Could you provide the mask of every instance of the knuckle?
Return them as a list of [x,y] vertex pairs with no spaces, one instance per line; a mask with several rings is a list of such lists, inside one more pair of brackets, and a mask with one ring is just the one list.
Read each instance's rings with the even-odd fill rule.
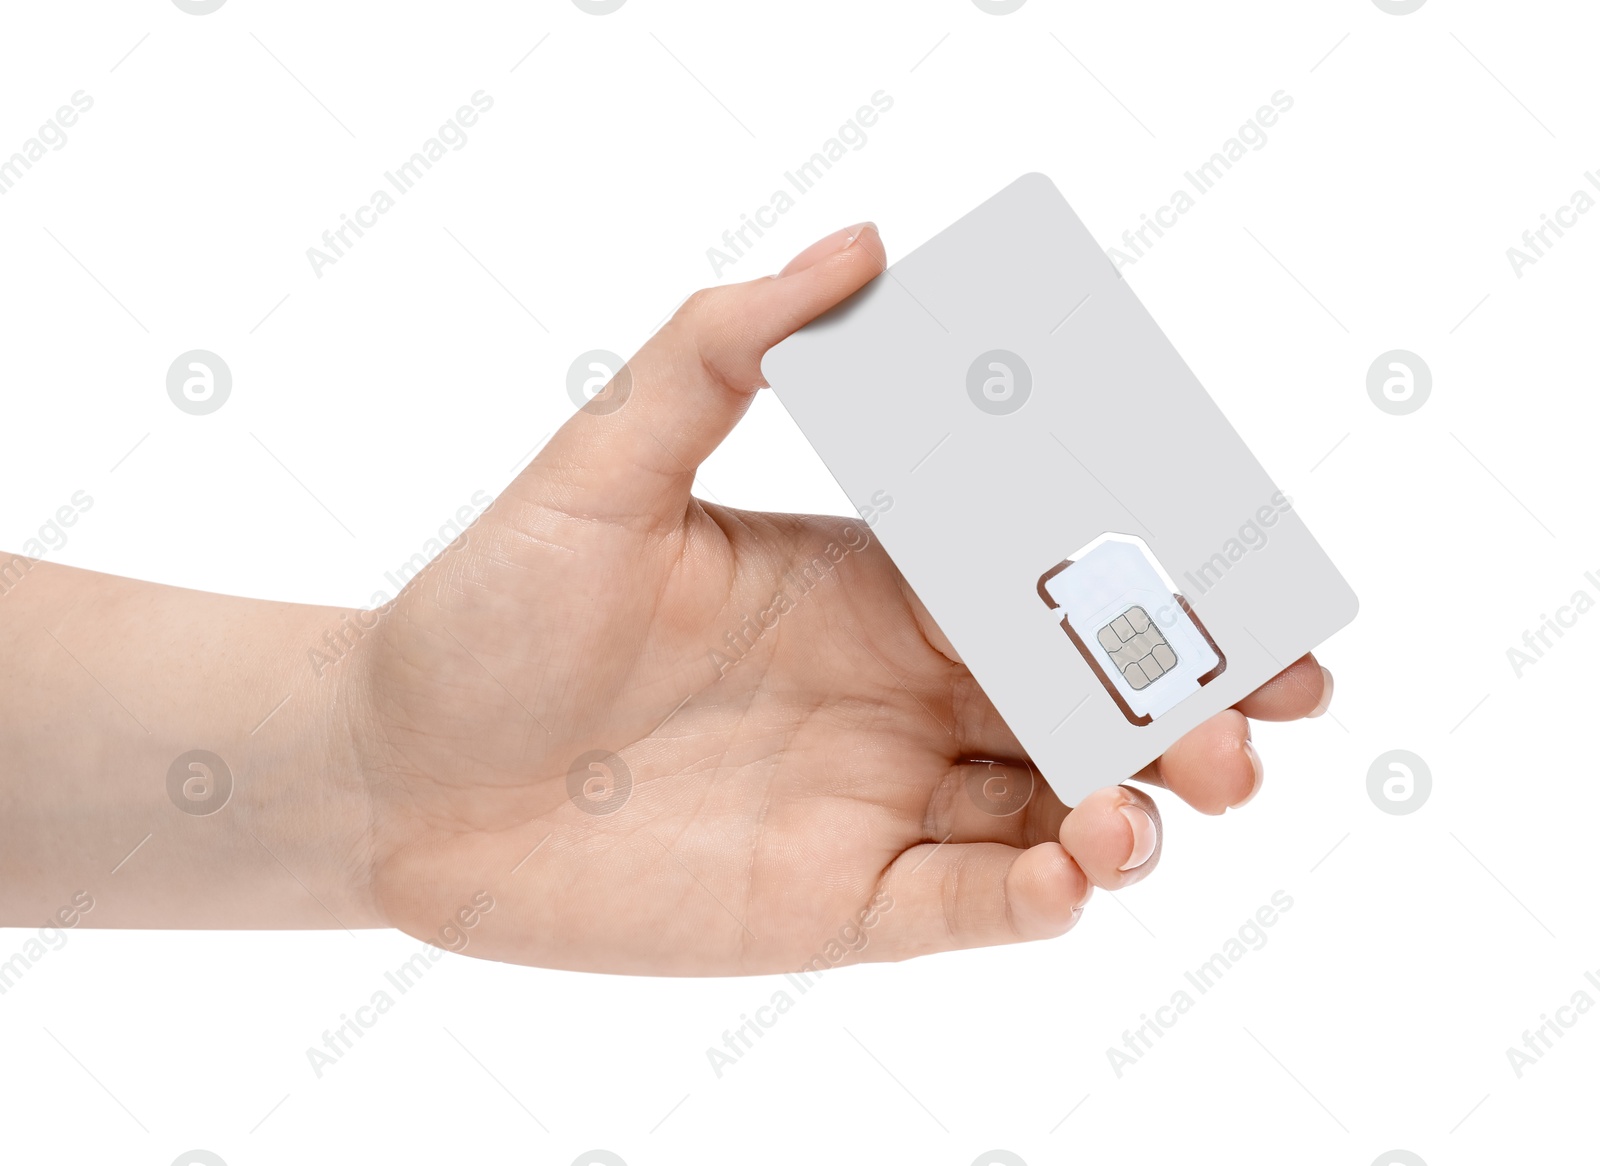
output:
[[674,319],[682,324],[697,327],[713,317],[721,300],[725,289],[717,287],[705,287],[695,291],[684,301],[675,314]]

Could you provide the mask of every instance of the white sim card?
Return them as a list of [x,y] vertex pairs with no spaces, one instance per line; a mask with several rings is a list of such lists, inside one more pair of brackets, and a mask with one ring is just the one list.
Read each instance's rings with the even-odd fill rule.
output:
[[1133,536],[1107,534],[1041,575],[1038,590],[1048,607],[1059,610],[1064,631],[1130,723],[1144,726],[1223,673],[1226,659],[1183,596],[1155,562],[1143,540]]
[[1049,179],[1028,174],[902,259],[844,303],[773,348],[762,363],[765,377],[1051,786],[1070,806],[1094,788],[1123,781],[1208,717],[1231,706],[1354,618],[1357,599],[1298,516]]

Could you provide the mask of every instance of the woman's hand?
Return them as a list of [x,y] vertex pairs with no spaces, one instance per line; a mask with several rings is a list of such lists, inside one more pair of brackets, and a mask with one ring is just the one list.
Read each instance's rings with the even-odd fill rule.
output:
[[[1037,777],[1027,756],[861,520],[740,512],[692,498],[694,471],[730,431],[763,383],[760,364],[767,349],[880,274],[886,260],[877,231],[868,224],[819,241],[777,276],[701,292],[690,299],[598,400],[576,414],[462,540],[417,577],[360,643],[330,735],[348,732],[350,764],[371,796],[370,839],[358,865],[377,917],[433,943],[458,935],[469,954],[550,967],[652,974],[730,974],[783,971],[1054,936],[1071,928],[1095,886],[1118,889],[1146,876],[1159,862],[1162,825],[1151,796],[1133,785],[1097,791],[1069,812]],[[1213,815],[1249,799],[1262,781],[1246,718],[1293,719],[1325,708],[1332,679],[1307,656],[1244,702],[1193,731],[1138,777]]]

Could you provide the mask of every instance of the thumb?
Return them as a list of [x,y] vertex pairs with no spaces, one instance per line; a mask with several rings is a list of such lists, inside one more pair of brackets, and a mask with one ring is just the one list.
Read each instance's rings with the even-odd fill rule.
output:
[[875,225],[868,223],[838,231],[807,248],[776,276],[697,291],[592,400],[567,421],[507,492],[593,520],[645,520],[655,526],[680,520],[697,468],[738,422],[763,382],[760,362],[769,348],[861,288],[885,269],[885,253]]

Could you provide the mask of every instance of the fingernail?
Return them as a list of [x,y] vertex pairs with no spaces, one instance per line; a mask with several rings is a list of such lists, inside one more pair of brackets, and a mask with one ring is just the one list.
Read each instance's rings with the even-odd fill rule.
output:
[[1144,809],[1132,804],[1125,804],[1119,808],[1131,827],[1133,838],[1132,852],[1126,862],[1117,869],[1124,871],[1136,869],[1149,860],[1157,845],[1157,829],[1154,821]]
[[1252,768],[1253,776],[1252,786],[1244,798],[1230,807],[1235,809],[1242,807],[1247,804],[1255,797],[1262,787],[1264,778],[1264,766],[1258,753],[1251,742],[1247,741],[1242,745]]
[[853,245],[865,230],[876,225],[868,221],[835,232],[814,243],[792,259],[778,274],[778,279],[807,269],[828,256],[844,251]]
[[1319,666],[1322,674],[1323,684],[1322,694],[1317,704],[1311,712],[1307,714],[1308,718],[1320,717],[1328,711],[1334,692],[1334,676],[1326,667]]
[[843,250],[854,244],[863,232],[870,228],[875,228],[875,223],[871,221],[865,221],[846,229],[846,238],[844,242],[838,249]]

